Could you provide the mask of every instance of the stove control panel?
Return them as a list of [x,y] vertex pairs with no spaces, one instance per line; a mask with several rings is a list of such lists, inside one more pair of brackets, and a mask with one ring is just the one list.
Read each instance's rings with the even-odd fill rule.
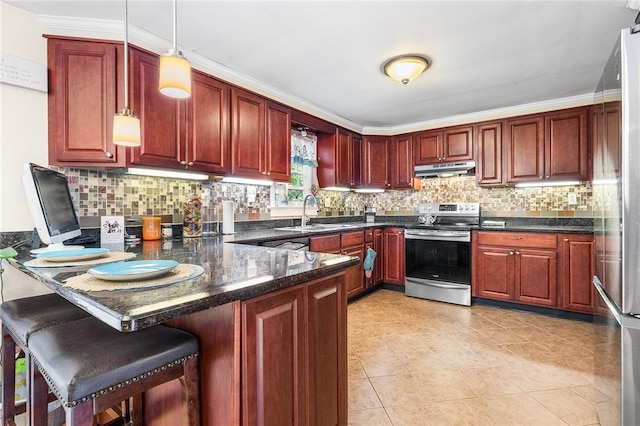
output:
[[419,213],[422,215],[447,216],[456,216],[460,215],[469,216],[479,216],[479,203],[425,203],[419,205]]

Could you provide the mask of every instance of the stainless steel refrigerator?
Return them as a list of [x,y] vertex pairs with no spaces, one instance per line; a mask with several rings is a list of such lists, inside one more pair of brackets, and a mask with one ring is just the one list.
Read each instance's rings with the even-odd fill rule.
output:
[[593,135],[595,139],[593,193],[595,211],[595,248],[596,258],[594,279],[596,312],[610,317],[609,335],[601,333],[599,347],[593,357],[597,367],[594,383],[595,388],[608,397],[615,395],[597,406],[601,424],[640,425],[640,24],[634,27],[622,30],[604,70],[597,89],[593,117]]

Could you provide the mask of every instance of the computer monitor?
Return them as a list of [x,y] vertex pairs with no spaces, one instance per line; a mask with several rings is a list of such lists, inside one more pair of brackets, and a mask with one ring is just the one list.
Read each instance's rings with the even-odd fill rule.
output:
[[24,167],[23,183],[28,202],[40,240],[49,246],[43,250],[53,250],[70,248],[70,246],[64,246],[63,242],[81,235],[81,230],[77,215],[74,208],[66,176],[62,173],[28,162]]

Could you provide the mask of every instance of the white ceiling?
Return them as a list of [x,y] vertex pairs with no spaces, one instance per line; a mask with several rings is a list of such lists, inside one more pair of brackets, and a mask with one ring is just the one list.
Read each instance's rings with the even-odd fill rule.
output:
[[[637,12],[626,7],[625,0],[586,1],[246,1],[178,0],[178,45],[195,65],[208,63],[267,93],[321,116],[337,116],[352,127],[366,132],[405,129],[446,118],[566,98],[584,99],[593,92],[619,30],[632,25]],[[2,0],[39,15],[75,18],[94,18],[92,25],[100,26],[106,21],[123,21],[124,0],[60,1]],[[129,27],[160,38],[169,46],[172,39],[172,1],[129,0]],[[419,53],[429,57],[433,64],[421,77],[405,86],[386,77],[379,68],[388,58],[405,53]]]

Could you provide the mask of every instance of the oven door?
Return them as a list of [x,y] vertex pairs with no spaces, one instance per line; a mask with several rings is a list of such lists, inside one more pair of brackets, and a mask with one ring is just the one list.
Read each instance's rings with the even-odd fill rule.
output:
[[454,231],[453,233],[444,231],[438,237],[438,231],[431,231],[431,235],[424,235],[424,231],[413,231],[407,230],[405,236],[406,245],[405,250],[405,261],[406,271],[405,294],[410,296],[470,306],[471,302],[471,254],[470,233]]

